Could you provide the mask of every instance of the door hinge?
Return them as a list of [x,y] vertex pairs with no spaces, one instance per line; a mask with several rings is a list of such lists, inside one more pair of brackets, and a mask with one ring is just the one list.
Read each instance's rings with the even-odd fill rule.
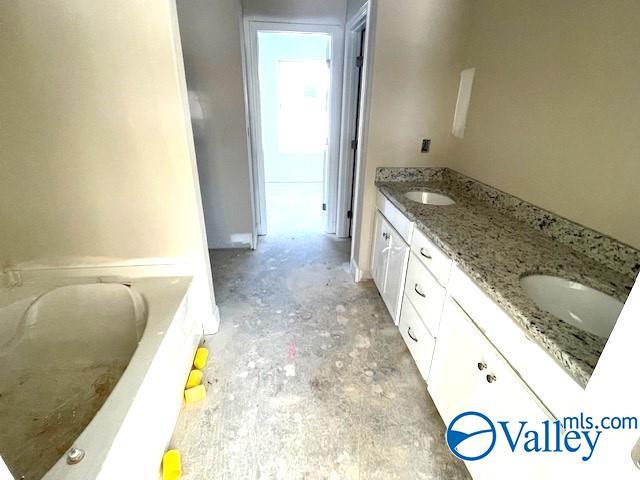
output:
[[331,59],[326,59],[326,63],[328,68],[331,68]]
[[324,203],[322,205],[322,210],[325,211],[327,210],[327,205],[328,204]]
[[346,215],[348,219],[352,219],[352,217],[353,215],[351,210],[349,210]]
[[353,139],[351,142],[351,148],[352,150],[356,150],[358,146],[358,141],[357,139]]
[[356,56],[355,63],[357,68],[362,68],[363,64],[363,56],[358,56],[357,58]]

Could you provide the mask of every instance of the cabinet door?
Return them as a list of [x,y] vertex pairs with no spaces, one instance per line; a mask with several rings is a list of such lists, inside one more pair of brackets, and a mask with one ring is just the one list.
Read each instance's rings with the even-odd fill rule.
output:
[[379,292],[383,295],[385,290],[385,284],[387,272],[389,249],[389,235],[388,233],[389,227],[386,221],[379,211],[376,211],[375,224],[372,251],[372,275],[374,282],[378,288]]
[[390,312],[395,324],[398,324],[400,313],[401,300],[404,289],[408,258],[410,249],[408,245],[398,233],[391,226],[389,229],[390,238],[388,254],[388,265],[383,298]]
[[526,385],[453,299],[448,298],[444,309],[439,336],[434,353],[428,384],[428,389],[447,426],[454,417],[463,412],[472,411],[483,413],[492,420],[497,431],[495,448],[489,455],[480,461],[465,462],[473,477],[479,479],[509,479],[514,477],[530,479],[544,478],[544,472],[554,460],[550,454],[545,455],[524,453],[522,447],[523,439],[514,453],[510,450],[506,437],[497,421],[507,421],[512,438],[517,436],[520,421],[527,421],[530,427],[539,431],[544,420],[555,421],[552,415],[543,408],[536,396]]
[[[472,404],[475,400],[476,393],[482,385],[483,380],[482,371],[478,370],[478,362],[485,362],[479,336],[471,329],[471,325],[461,316],[465,314],[454,305],[451,299],[447,299],[444,308],[428,381],[428,389],[444,422],[448,425],[454,417],[465,411],[473,409]],[[481,406],[477,406],[476,410],[480,411]]]

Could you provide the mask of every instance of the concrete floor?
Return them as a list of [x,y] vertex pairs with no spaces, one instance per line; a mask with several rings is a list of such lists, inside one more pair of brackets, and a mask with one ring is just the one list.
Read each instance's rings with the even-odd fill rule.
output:
[[354,284],[348,272],[349,242],[316,233],[264,236],[257,251],[239,250],[211,251],[217,301],[221,309],[222,325],[219,333],[205,340],[212,354],[205,372],[206,401],[183,408],[171,445],[182,450],[185,480],[239,479],[469,479],[465,466],[448,452],[444,439],[444,426],[403,341],[372,283]]

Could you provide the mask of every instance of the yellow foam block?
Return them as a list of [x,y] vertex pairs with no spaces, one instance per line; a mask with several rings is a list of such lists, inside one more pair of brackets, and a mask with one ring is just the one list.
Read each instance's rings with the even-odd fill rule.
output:
[[204,385],[197,385],[197,386],[185,389],[184,394],[185,402],[188,404],[197,402],[203,400],[206,396],[206,391]]
[[194,360],[193,365],[198,369],[203,369],[206,365],[209,353],[208,349],[203,347],[201,347],[197,349]]
[[203,375],[202,371],[196,369],[192,369],[188,376],[188,378],[186,384],[186,388],[188,389],[196,386],[201,384],[203,376]]
[[176,480],[180,478],[182,474],[181,460],[181,456],[179,450],[172,449],[164,453],[162,464],[162,480]]

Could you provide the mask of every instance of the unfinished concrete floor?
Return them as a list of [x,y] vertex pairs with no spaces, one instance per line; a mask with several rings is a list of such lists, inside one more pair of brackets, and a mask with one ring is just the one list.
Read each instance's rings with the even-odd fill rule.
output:
[[355,285],[348,274],[349,242],[322,234],[298,234],[264,237],[257,251],[240,250],[212,251],[211,256],[218,305],[221,309],[222,325],[219,333],[206,339],[212,354],[205,372],[206,401],[183,408],[171,445],[182,450],[185,480],[240,479],[452,479],[470,478],[463,464],[450,454],[444,442],[444,425],[402,340],[372,282]]

